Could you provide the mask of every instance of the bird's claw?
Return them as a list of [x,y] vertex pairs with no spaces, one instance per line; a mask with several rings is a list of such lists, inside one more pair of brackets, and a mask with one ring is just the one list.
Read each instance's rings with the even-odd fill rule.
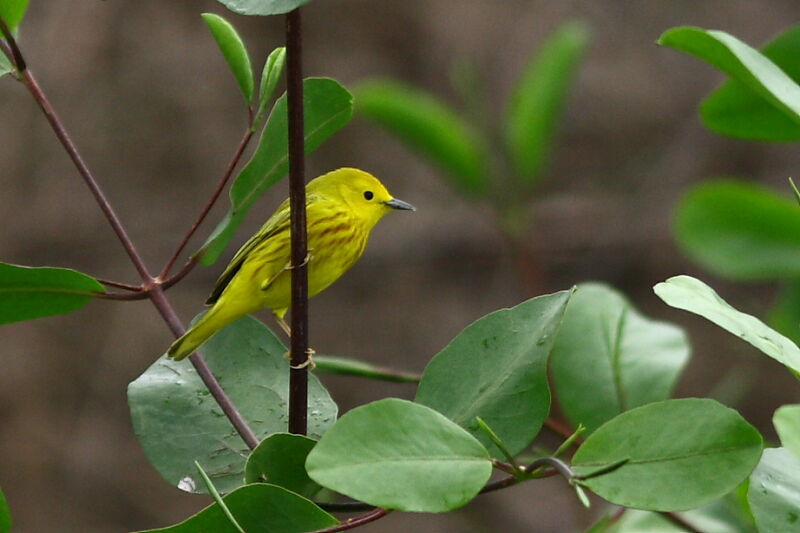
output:
[[[316,352],[311,348],[306,349],[307,360],[297,365],[290,365],[290,368],[295,369],[302,369],[308,367],[312,370],[316,369],[316,364],[313,360],[313,356]],[[291,360],[291,352],[287,351],[284,355],[284,359]]]

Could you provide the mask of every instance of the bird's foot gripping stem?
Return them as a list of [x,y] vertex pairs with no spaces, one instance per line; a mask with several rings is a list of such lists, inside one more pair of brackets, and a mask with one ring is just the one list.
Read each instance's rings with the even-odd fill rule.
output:
[[[316,352],[311,347],[306,350],[307,357],[306,361],[298,365],[290,365],[290,368],[295,369],[300,369],[308,367],[312,370],[316,369],[316,365],[313,360],[313,356]],[[284,355],[284,359],[291,360],[291,352],[287,351]]]

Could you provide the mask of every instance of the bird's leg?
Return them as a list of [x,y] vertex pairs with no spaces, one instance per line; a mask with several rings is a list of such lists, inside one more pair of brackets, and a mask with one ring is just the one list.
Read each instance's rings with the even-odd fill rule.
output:
[[275,318],[277,322],[286,335],[291,338],[291,329],[290,327],[283,318],[276,315],[275,314]]
[[[313,349],[309,348],[306,350],[307,360],[299,365],[290,365],[290,368],[297,369],[301,369],[310,366],[311,371],[317,367],[312,358],[315,353]],[[313,257],[311,253],[313,249],[309,248],[303,262],[299,265],[293,265],[289,263],[282,269],[287,271],[307,265]],[[282,317],[276,315],[276,319],[285,333],[291,338],[291,329]],[[291,360],[291,352],[287,351],[283,356],[287,360]]]

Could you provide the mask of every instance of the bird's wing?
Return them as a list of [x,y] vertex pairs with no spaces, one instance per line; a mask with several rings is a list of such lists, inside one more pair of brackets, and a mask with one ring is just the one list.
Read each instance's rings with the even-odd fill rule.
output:
[[[275,212],[259,230],[239,249],[218,279],[210,295],[206,301],[207,306],[213,304],[217,301],[231,281],[241,268],[243,263],[253,250],[266,240],[280,232],[289,230],[290,216],[289,200],[287,199],[279,206]],[[318,200],[317,195],[309,194],[306,199],[307,206],[313,201]]]

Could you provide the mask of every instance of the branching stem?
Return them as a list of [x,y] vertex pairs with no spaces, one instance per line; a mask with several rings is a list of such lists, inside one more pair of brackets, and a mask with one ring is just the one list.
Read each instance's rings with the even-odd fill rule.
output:
[[[176,336],[182,335],[185,330],[172,306],[166,298],[159,278],[153,278],[106,196],[81,156],[63,124],[31,72],[26,66],[23,55],[6,24],[0,18],[0,30],[6,42],[2,52],[9,53],[23,82],[44,113],[54,132],[73,162],[120,241],[142,279],[141,293],[115,294],[99,296],[114,299],[136,299],[141,294],[149,298]],[[227,396],[200,354],[196,353],[190,359],[202,380],[244,441],[251,449],[258,445],[258,440],[234,405]],[[133,286],[124,287],[133,289]]]

